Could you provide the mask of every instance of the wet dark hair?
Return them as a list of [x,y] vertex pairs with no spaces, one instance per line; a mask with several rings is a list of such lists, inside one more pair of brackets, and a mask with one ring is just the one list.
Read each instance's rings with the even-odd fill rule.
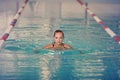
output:
[[56,30],[54,33],[53,37],[54,37],[56,33],[61,32],[63,36],[64,39],[64,34],[62,30]]

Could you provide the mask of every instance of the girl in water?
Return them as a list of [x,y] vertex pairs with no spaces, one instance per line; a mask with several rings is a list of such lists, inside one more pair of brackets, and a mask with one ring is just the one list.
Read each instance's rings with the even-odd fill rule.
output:
[[70,45],[63,43],[64,35],[63,31],[59,30],[57,30],[54,32],[53,39],[54,37],[54,42],[51,44],[49,44],[43,47],[45,49],[57,50],[61,50],[72,49],[72,47]]

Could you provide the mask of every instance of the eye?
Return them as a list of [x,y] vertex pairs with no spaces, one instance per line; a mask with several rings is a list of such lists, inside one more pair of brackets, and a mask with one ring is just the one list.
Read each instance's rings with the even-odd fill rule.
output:
[[58,37],[55,37],[55,39],[58,39]]
[[60,37],[60,39],[63,39],[63,37]]

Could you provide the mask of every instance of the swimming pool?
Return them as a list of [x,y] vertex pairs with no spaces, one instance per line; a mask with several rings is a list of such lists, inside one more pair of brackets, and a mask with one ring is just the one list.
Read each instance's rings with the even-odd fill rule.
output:
[[[30,23],[26,25],[20,25],[24,22],[19,22],[19,24],[13,29],[9,38],[5,43],[1,51],[0,56],[0,80],[119,80],[120,78],[120,45],[112,39],[109,36],[95,21],[91,20],[89,26],[86,27],[85,25],[79,23],[80,19],[63,20],[64,23],[58,24],[52,24],[52,26],[47,24],[36,24]],[[65,38],[64,42],[69,44],[74,47],[74,50],[59,51],[47,50],[42,49],[43,46],[47,44],[52,42],[52,33],[55,29],[59,29],[63,30],[65,34]],[[119,18],[118,16],[115,20],[111,20],[107,18],[104,18],[104,20],[116,33],[120,35],[120,29],[116,24]],[[37,53],[35,50],[38,49]],[[54,26],[54,28],[51,27]]]
[[[36,2],[32,1],[27,6],[26,12],[24,13],[18,22],[16,26],[11,32],[9,37],[5,43],[0,51],[0,80],[120,80],[120,45],[111,38],[110,37],[92,18],[89,18],[89,23],[87,26],[84,24],[84,20],[83,15],[80,15],[79,12],[76,13],[74,9],[68,10],[68,8],[71,3],[70,2],[68,5],[66,1],[61,4],[62,3],[58,1],[54,2],[57,4],[52,3],[55,1],[50,1],[46,2],[37,0]],[[56,50],[48,50],[42,49],[43,46],[47,44],[52,43],[52,36],[55,29],[60,29],[64,31],[65,35],[65,39],[64,42],[71,45],[74,49],[72,50],[66,50],[62,51]],[[120,36],[120,26],[119,22],[120,20],[120,16],[118,15],[115,16],[109,15],[105,16],[102,16],[103,21],[116,33]],[[14,1],[9,4],[14,5],[14,10],[11,6],[9,13],[9,8],[4,7],[2,10],[3,15],[0,15],[1,18],[4,14],[5,16],[3,20],[0,22],[4,22],[2,24],[7,26],[7,22],[9,22],[9,18],[12,13],[13,16],[13,14],[19,6],[20,2]],[[5,27],[3,28],[0,27],[0,36],[3,31],[4,31]],[[15,25],[13,24],[16,23],[16,16],[15,18],[11,25]],[[74,4],[74,7],[77,8],[76,4],[77,3],[72,3],[72,5]],[[73,17],[77,16],[77,18],[72,18],[70,15],[75,16]],[[11,13],[11,7],[14,11]],[[74,14],[79,14],[79,18],[78,15],[72,15]],[[95,13],[90,15],[95,16]],[[20,12],[17,14],[19,15],[22,13]],[[2,3],[6,4],[6,1]],[[71,13],[72,14],[67,13],[70,11]],[[28,1],[27,0],[24,2],[26,3]],[[69,19],[68,17],[67,19],[68,15],[69,14]],[[41,9],[40,11],[37,9]],[[24,8],[23,6],[22,9]]]

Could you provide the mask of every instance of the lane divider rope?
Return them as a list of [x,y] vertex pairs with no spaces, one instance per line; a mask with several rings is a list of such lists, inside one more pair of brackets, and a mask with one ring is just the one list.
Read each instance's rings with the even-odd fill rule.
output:
[[102,27],[113,39],[120,44],[120,36],[119,36],[116,34],[106,25],[104,23],[98,16],[95,15],[97,14],[95,14],[87,7],[86,6],[82,1],[83,0],[77,0],[80,5],[85,9],[86,9],[89,14],[94,18],[96,22],[102,26]]
[[29,0],[25,0],[22,6],[18,11],[14,17],[10,24],[4,32],[1,38],[0,39],[0,50],[2,47],[4,42],[6,41],[9,36],[12,29],[12,27],[13,29],[18,19],[23,11]]

